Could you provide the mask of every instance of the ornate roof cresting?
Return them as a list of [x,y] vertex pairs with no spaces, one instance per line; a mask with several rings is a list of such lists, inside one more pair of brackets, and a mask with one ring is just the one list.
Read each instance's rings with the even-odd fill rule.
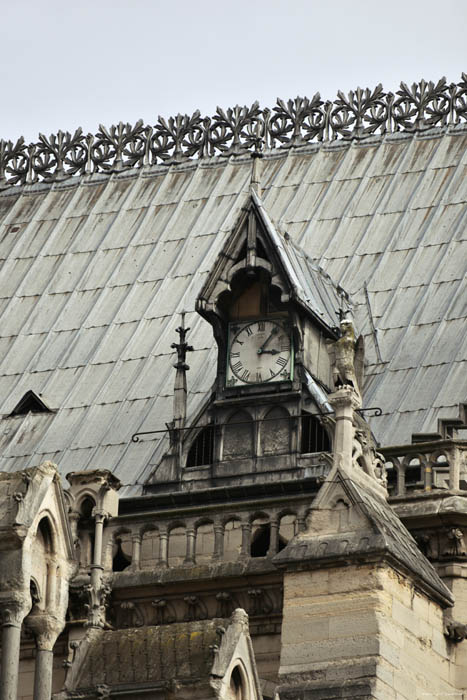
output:
[[335,101],[323,101],[317,92],[311,99],[299,97],[286,101],[278,99],[273,109],[261,109],[257,101],[250,106],[218,109],[213,117],[202,117],[198,110],[190,116],[181,114],[167,119],[160,117],[154,126],[145,125],[141,119],[134,125],[120,123],[109,128],[100,125],[96,134],[84,134],[80,127],[73,133],[60,131],[47,137],[40,133],[38,141],[27,145],[22,136],[16,142],[0,139],[0,190],[12,185],[65,180],[74,175],[87,175],[100,172],[114,172],[151,165],[179,163],[194,158],[237,155],[257,151],[260,138],[265,149],[303,146],[310,142],[361,139],[378,133],[417,132],[438,126],[454,126],[467,121],[467,74],[463,72],[459,83],[447,83],[444,77],[436,83],[423,80],[410,86],[403,82],[395,93],[384,91],[380,83],[373,90],[357,88],[346,95],[339,90]]

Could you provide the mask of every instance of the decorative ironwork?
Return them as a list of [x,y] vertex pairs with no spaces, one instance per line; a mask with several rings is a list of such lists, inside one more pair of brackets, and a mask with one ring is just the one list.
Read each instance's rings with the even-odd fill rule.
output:
[[422,80],[410,86],[403,82],[395,93],[385,92],[379,83],[373,90],[358,88],[347,95],[339,91],[335,100],[323,102],[318,92],[311,99],[299,97],[286,101],[279,99],[273,109],[261,109],[257,101],[250,106],[238,106],[224,110],[219,107],[213,117],[201,117],[199,110],[190,115],[179,115],[167,119],[160,117],[154,126],[146,125],[140,120],[134,125],[120,123],[107,128],[101,125],[96,134],[84,134],[79,127],[73,135],[62,131],[47,137],[40,133],[38,142],[27,145],[22,137],[15,142],[0,139],[0,190],[10,186],[63,180],[75,175],[88,175],[101,172],[111,173],[161,164],[175,164],[194,158],[254,154],[262,149],[301,147],[311,142],[331,142],[337,139],[346,140],[364,139],[378,133],[419,132],[435,127],[454,126],[467,123],[467,74],[463,72],[459,83],[447,83],[445,77],[436,82]]
[[368,417],[377,417],[381,416],[383,412],[381,407],[369,407],[367,408],[356,409],[356,412],[364,418],[365,414],[369,414]]

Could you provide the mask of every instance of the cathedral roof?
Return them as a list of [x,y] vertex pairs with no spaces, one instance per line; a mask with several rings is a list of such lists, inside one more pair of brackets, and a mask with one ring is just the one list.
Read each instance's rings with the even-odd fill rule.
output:
[[[125,485],[144,483],[167,447],[167,437],[161,432],[135,443],[130,438],[137,431],[163,430],[172,417],[173,353],[170,346],[184,311],[191,344],[187,419],[195,415],[210,393],[216,369],[216,350],[210,326],[194,310],[195,301],[250,195],[252,161],[249,152],[150,166],[8,187],[0,192],[0,252],[2,260],[0,311],[0,395],[2,420],[0,471],[12,471],[52,459],[62,472],[98,468],[111,470]],[[350,294],[357,328],[364,334],[367,361],[364,406],[381,406],[383,414],[372,419],[372,430],[383,445],[409,443],[414,432],[434,432],[439,418],[456,416],[458,404],[466,401],[465,291],[467,166],[465,125],[455,125],[382,135],[265,149],[261,162],[261,205],[277,231],[290,237],[289,253],[307,280],[309,270],[320,268]],[[51,410],[10,415],[30,390]]]

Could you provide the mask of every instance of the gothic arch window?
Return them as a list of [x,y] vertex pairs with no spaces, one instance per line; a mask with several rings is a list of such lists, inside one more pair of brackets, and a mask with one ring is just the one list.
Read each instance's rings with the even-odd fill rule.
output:
[[261,422],[260,433],[261,454],[266,455],[284,454],[290,452],[290,415],[286,409],[280,406],[275,406],[266,414],[265,419]]
[[301,430],[301,453],[327,452],[331,451],[331,445],[329,437],[325,429],[317,417],[308,413],[303,410],[301,421],[302,421]]
[[207,426],[200,431],[192,442],[188,455],[186,465],[188,467],[194,467],[212,464],[213,460],[214,446],[214,426]]
[[230,681],[228,688],[227,696],[226,700],[249,700],[249,694],[247,689],[247,685],[245,680],[244,675],[240,670],[238,665],[234,667],[234,668],[231,674]]
[[223,459],[237,459],[248,458],[254,455],[254,425],[251,415],[245,411],[236,411],[229,419],[225,427],[223,443]]

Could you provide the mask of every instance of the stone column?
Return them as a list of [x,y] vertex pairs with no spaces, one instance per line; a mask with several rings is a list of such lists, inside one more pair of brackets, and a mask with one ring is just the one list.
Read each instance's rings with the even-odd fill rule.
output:
[[97,588],[99,587],[103,568],[102,563],[102,553],[103,533],[104,523],[107,517],[107,513],[100,510],[95,510],[93,514],[95,519],[95,528],[94,547],[91,568],[91,585]]
[[353,422],[354,410],[361,406],[361,400],[357,393],[349,386],[344,386],[329,396],[329,400],[335,412],[335,431],[333,448],[335,464],[341,466],[349,472],[352,468]]
[[132,536],[132,557],[131,568],[136,570],[140,570],[141,549],[142,537],[139,533]]
[[14,598],[10,600],[1,601],[0,606],[0,615],[2,631],[2,657],[0,683],[0,700],[17,700],[17,693],[19,664],[21,629],[22,623],[30,605],[25,599]]
[[218,523],[214,525],[214,550],[212,558],[214,560],[222,560],[224,553],[224,525]]
[[251,532],[251,523],[247,522],[241,522],[242,534],[242,539],[240,557],[243,558],[250,556]]
[[36,653],[33,700],[50,700],[52,691],[53,661],[53,648],[58,637],[64,626],[64,621],[61,621],[54,616],[44,612],[39,612],[31,615],[26,619],[25,623],[34,634],[36,641]]
[[163,568],[167,568],[168,564],[168,533],[166,529],[161,529],[159,533],[159,566]]
[[190,528],[186,530],[186,554],[184,562],[185,565],[193,565],[195,562],[196,533],[194,528]]
[[279,538],[279,522],[277,518],[273,518],[270,522],[270,539],[269,548],[267,554],[268,556],[272,556],[278,552]]

